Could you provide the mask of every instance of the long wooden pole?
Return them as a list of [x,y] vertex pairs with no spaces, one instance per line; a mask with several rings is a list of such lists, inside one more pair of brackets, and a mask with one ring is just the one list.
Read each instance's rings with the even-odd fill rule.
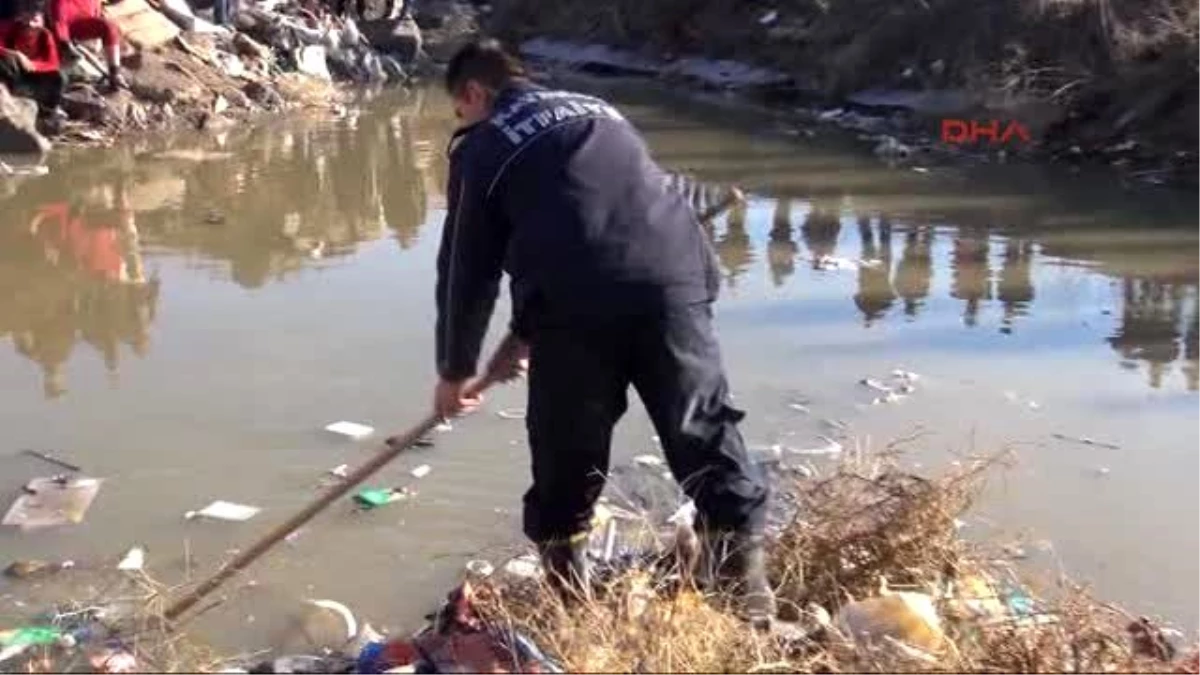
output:
[[[167,621],[172,621],[226,581],[256,560],[276,544],[298,529],[331,504],[339,499],[432,431],[441,421],[438,415],[432,413],[405,433],[388,438],[377,454],[292,517],[275,528],[251,547],[242,552],[215,574],[171,605],[164,614]],[[493,383],[491,379],[485,377],[472,384],[468,390],[469,397],[482,393]]]
[[[405,433],[388,438],[381,450],[367,462],[356,469],[344,480],[333,486],[295,515],[275,528],[249,548],[242,552],[217,572],[167,608],[163,617],[170,623],[230,578],[244,569],[331,504],[339,499],[433,430],[441,421],[438,415],[433,413]],[[701,222],[709,220],[745,198],[738,188],[731,188],[727,197],[698,216]],[[467,395],[471,397],[482,393],[496,381],[488,374],[469,385]]]

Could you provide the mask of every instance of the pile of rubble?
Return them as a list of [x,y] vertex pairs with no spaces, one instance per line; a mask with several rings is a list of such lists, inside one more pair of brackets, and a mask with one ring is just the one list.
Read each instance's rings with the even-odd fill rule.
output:
[[363,86],[406,85],[432,62],[423,49],[421,30],[408,11],[402,17],[360,21],[338,17],[307,0],[251,0],[242,4],[228,26],[214,24],[185,0],[119,0],[103,8],[106,16],[120,28],[127,86],[108,94],[99,84],[106,74],[99,66],[99,45],[76,45],[82,57],[65,68],[69,83],[62,104],[65,119],[39,120],[35,102],[14,96],[0,84],[0,153],[46,153],[54,143],[77,144],[106,144],[124,132],[179,127],[213,130],[239,122],[259,113],[309,107],[338,108],[349,93],[345,84]]

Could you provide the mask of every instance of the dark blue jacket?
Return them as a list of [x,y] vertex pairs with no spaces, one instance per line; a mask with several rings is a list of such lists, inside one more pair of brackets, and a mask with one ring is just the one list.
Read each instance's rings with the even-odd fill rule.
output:
[[715,301],[719,284],[715,255],[684,195],[669,187],[666,173],[653,161],[640,134],[613,106],[595,97],[523,84],[499,93],[490,119],[457,132],[452,140],[447,196],[449,206],[438,257],[436,346],[438,375],[453,381],[474,375],[482,343],[494,306],[503,270],[510,274],[513,311],[512,331],[525,338],[530,324],[545,316],[582,325],[633,313],[656,313],[669,306]]

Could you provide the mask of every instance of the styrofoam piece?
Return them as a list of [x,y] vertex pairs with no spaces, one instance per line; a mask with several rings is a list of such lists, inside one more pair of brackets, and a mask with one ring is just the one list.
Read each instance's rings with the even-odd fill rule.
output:
[[330,424],[325,427],[327,431],[357,440],[365,438],[374,433],[374,428],[366,425],[348,421],[339,421]]
[[432,468],[428,465],[422,465],[415,468],[409,473],[416,478],[421,478],[429,474]]
[[143,569],[145,558],[145,550],[139,547],[134,547],[128,551],[124,557],[117,565],[117,570],[130,571],[135,571]]
[[219,500],[213,502],[199,511],[191,511],[185,514],[185,518],[190,519],[197,517],[202,517],[220,520],[235,521],[245,521],[256,515],[262,509],[258,507],[243,505]]

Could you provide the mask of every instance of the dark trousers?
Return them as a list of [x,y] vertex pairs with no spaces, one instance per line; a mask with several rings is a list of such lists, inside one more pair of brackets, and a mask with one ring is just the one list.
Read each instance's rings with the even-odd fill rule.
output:
[[229,25],[233,20],[237,13],[239,4],[238,0],[214,0],[213,7],[213,11],[214,23],[218,25]]
[[710,304],[677,307],[655,317],[629,318],[588,325],[536,316],[529,324],[530,362],[526,424],[532,453],[533,484],[524,497],[524,531],[535,542],[562,540],[587,530],[594,504],[605,486],[613,427],[627,409],[627,389],[632,383],[656,428],[671,472],[697,506],[700,527],[759,534],[765,523],[768,490],[760,469],[749,460],[737,424],[745,415],[728,404],[728,388],[712,323]]
[[60,105],[66,84],[65,75],[60,71],[45,73],[24,71],[13,57],[0,57],[0,82],[5,83],[14,95],[30,97],[39,104],[39,109],[43,114]]

